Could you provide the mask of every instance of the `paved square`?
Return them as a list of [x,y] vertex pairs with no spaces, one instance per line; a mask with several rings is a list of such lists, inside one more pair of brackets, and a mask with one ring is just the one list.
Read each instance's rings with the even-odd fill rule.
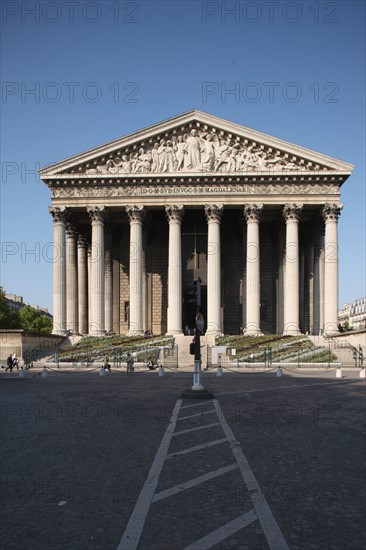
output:
[[191,385],[192,377],[189,373],[168,375],[160,379],[156,372],[131,376],[114,372],[101,379],[96,373],[71,373],[42,377],[38,375],[23,379],[13,375],[1,375],[1,489],[1,547],[5,549],[104,549],[175,549],[234,548],[251,550],[259,548],[324,549],[366,548],[364,520],[366,478],[365,471],[365,383],[356,379],[337,380],[318,376],[277,378],[273,375],[227,374],[221,379],[210,373],[203,376],[205,386],[214,393],[215,399],[200,403],[181,398],[181,393]]

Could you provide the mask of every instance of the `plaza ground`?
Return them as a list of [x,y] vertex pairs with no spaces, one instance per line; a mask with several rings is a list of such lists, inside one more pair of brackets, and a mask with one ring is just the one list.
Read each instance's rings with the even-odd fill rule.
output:
[[75,372],[51,374],[44,378],[35,373],[21,379],[17,373],[1,373],[1,488],[1,548],[14,550],[117,549],[176,550],[186,548],[237,548],[243,550],[274,548],[345,550],[366,548],[364,518],[366,485],[365,462],[365,381],[357,378],[358,372],[347,371],[341,380],[332,374],[298,373],[276,378],[275,373],[257,374],[226,373],[219,379],[212,373],[203,373],[204,386],[214,392],[215,400],[201,403],[181,398],[182,392],[192,384],[190,373],[169,373],[159,379],[157,372],[137,373],[129,377],[117,371],[99,379],[98,372]]

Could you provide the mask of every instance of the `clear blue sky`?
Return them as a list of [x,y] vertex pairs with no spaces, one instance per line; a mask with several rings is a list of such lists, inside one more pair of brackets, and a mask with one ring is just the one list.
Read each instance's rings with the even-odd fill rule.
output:
[[[22,295],[26,301],[52,309],[52,264],[49,257],[54,228],[47,207],[51,204],[49,191],[36,174],[38,168],[80,152],[190,109],[196,108],[357,165],[353,173],[341,190],[345,206],[339,222],[340,248],[340,305],[365,295],[365,3],[361,1],[313,2],[234,2],[166,1],[38,2],[28,1],[2,2],[1,25],[2,118],[1,141],[2,172],[1,187],[1,282],[6,291]],[[208,82],[211,90],[219,92],[206,95]],[[236,88],[240,95],[226,93]]]

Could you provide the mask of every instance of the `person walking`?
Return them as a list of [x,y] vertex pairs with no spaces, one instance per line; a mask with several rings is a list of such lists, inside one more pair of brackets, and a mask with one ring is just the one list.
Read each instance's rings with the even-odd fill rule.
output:
[[107,356],[105,356],[104,363],[104,370],[109,370],[110,373],[111,371],[111,365],[109,363],[109,357]]
[[134,360],[130,353],[127,353],[127,375],[132,374],[133,370],[133,368]]
[[16,353],[14,353],[12,359],[12,365],[13,369],[15,366],[18,371],[19,369],[19,363]]
[[6,373],[9,369],[11,373],[12,372],[13,364],[13,359],[11,354],[10,353],[7,359],[7,362]]

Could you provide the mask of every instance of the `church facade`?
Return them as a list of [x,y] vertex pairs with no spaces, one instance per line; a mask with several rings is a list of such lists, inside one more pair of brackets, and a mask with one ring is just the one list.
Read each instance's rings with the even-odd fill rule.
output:
[[74,333],[96,335],[111,333],[137,335],[149,331],[155,334],[180,334],[186,326],[193,327],[196,310],[191,298],[194,281],[201,280],[201,308],[209,334],[233,333],[262,334],[335,333],[338,325],[338,219],[341,212],[340,189],[354,167],[342,161],[202,112],[192,110],[83,153],[46,167],[39,174],[52,193],[52,205],[49,210],[54,223],[54,261],[53,265],[54,329],[55,334]]

